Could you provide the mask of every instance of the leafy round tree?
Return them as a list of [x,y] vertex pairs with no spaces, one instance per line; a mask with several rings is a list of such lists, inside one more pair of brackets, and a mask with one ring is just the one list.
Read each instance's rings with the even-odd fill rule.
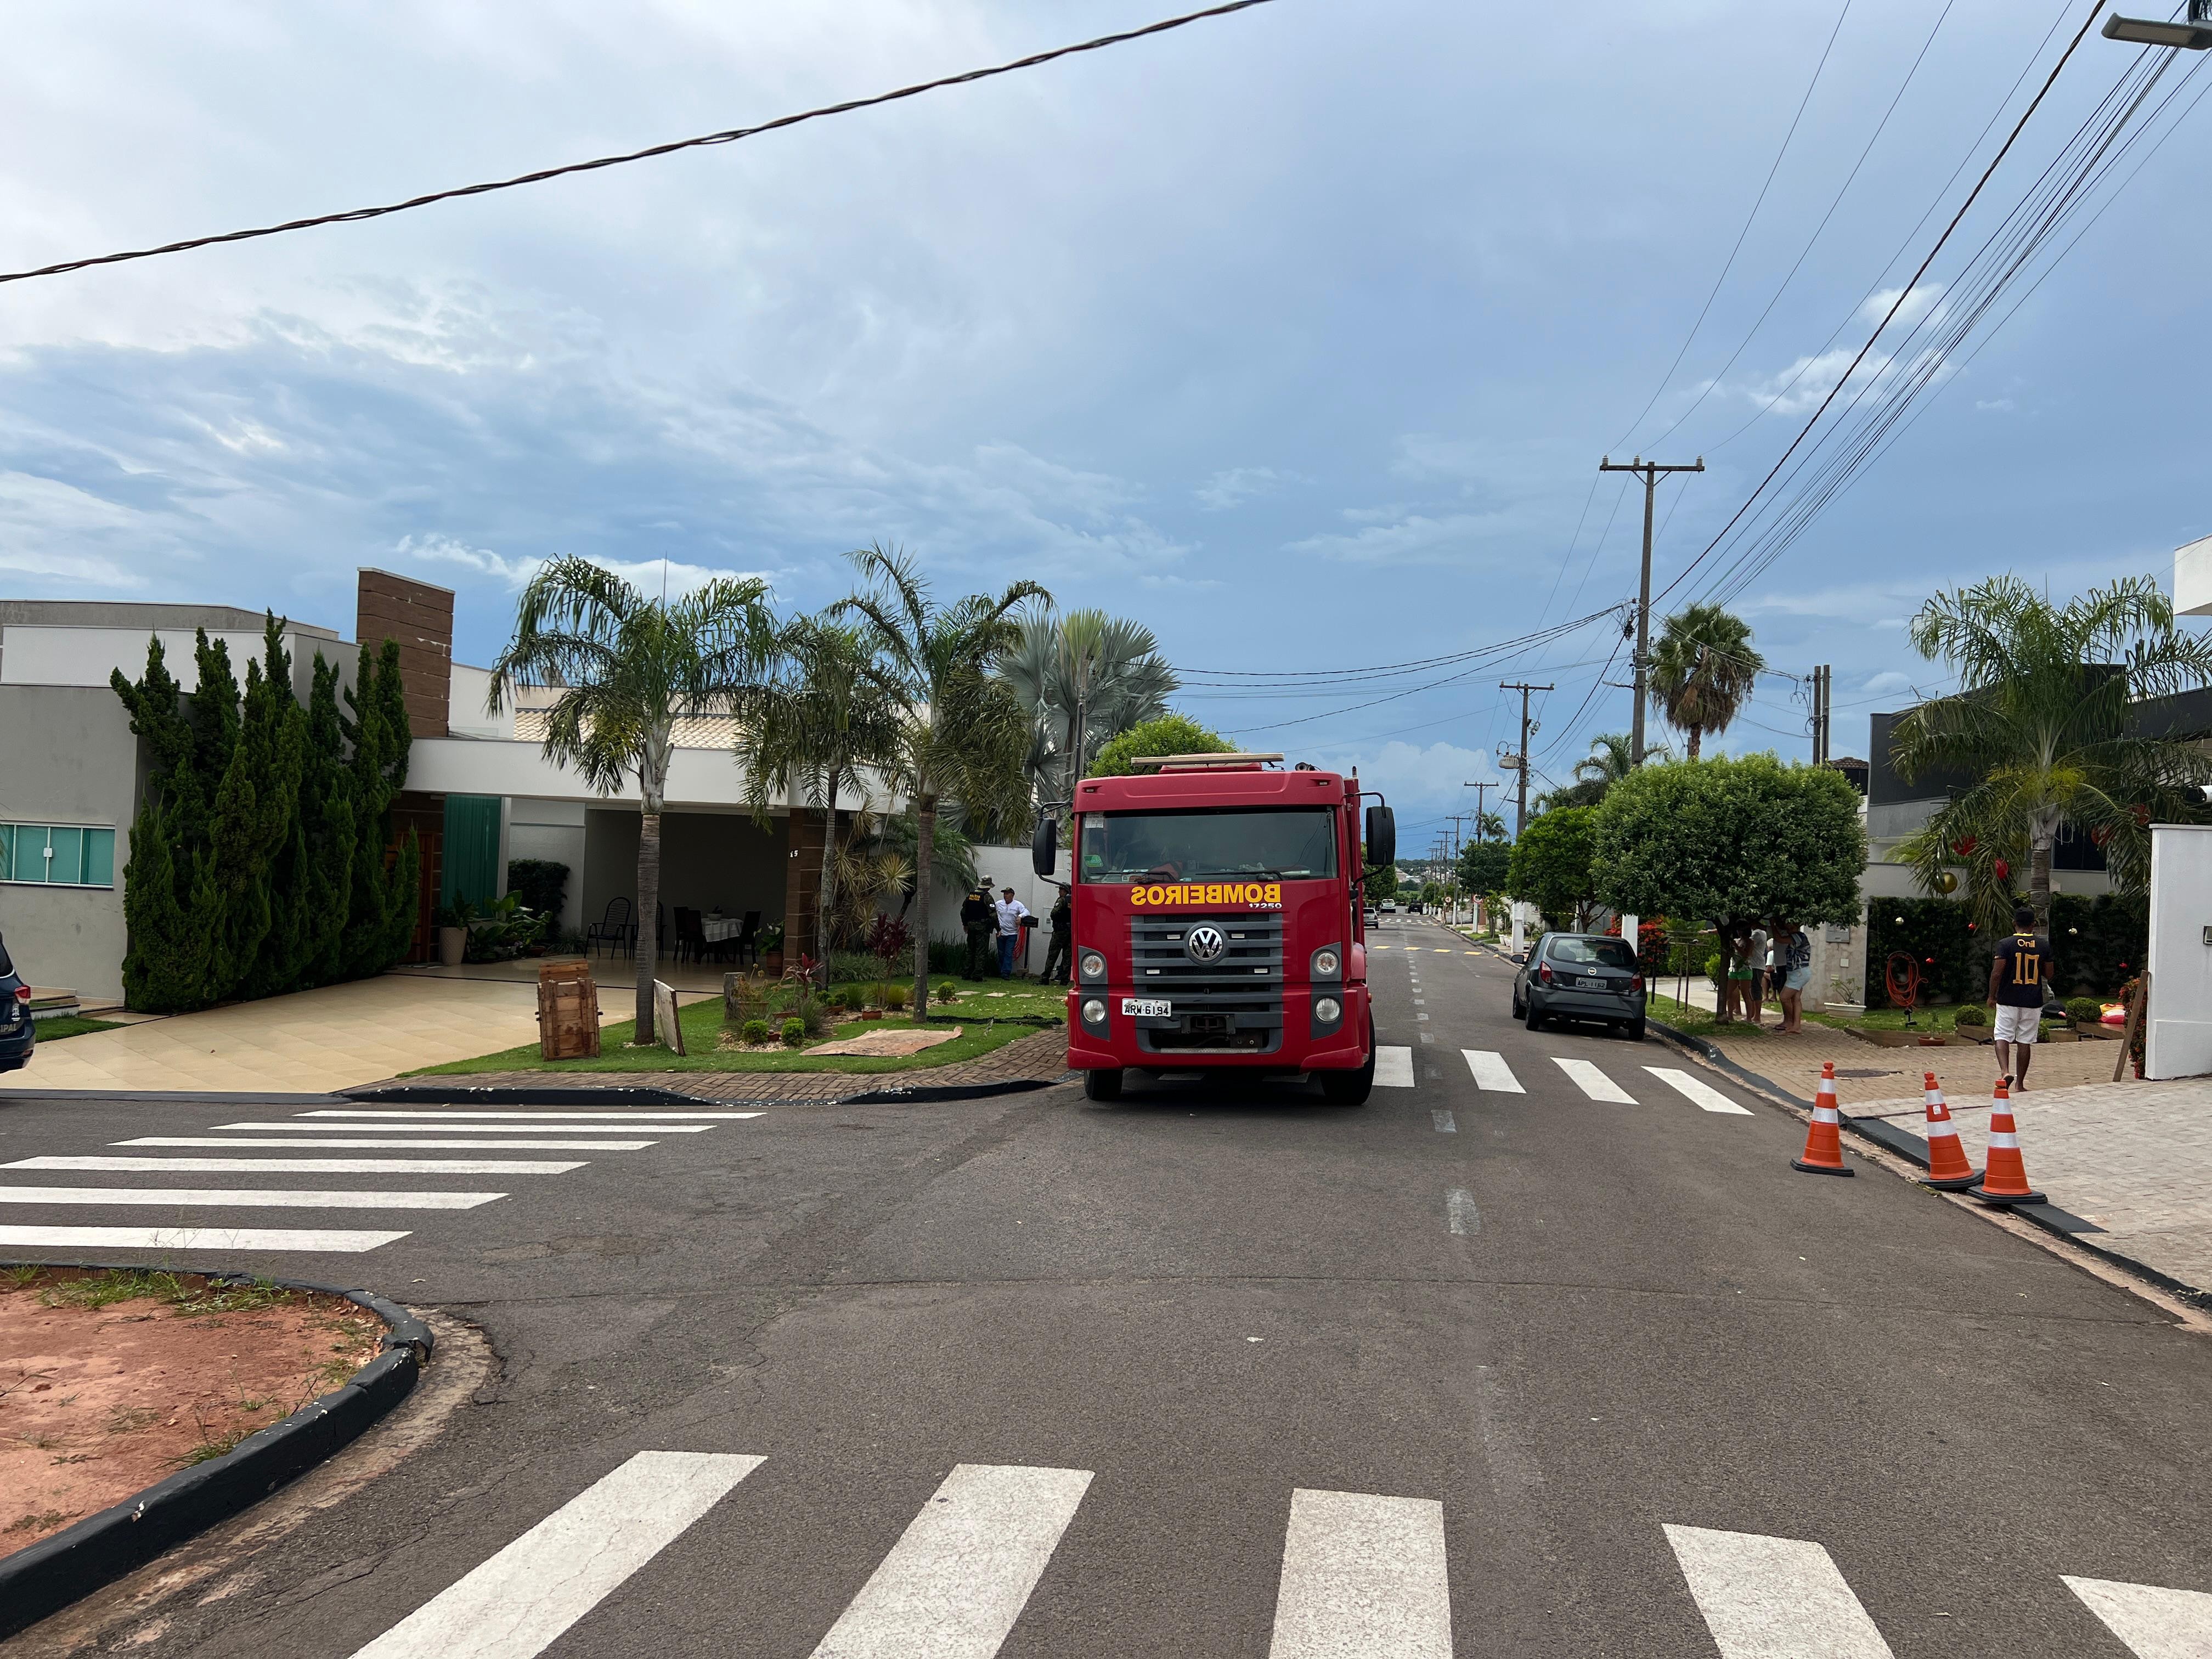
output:
[[1580,930],[1585,923],[1589,908],[1595,896],[1592,870],[1597,808],[1570,807],[1546,812],[1531,820],[1510,850],[1505,888],[1515,898],[1535,903],[1551,924]]
[[1212,730],[1182,714],[1171,713],[1139,724],[1113,738],[1101,748],[1085,775],[1098,777],[1129,775],[1135,758],[1177,754],[1226,753],[1235,748]]

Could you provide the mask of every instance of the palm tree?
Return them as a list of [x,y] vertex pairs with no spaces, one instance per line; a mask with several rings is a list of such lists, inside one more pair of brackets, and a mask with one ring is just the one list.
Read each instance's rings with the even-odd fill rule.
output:
[[915,1018],[927,1014],[932,860],[939,811],[956,803],[971,820],[1019,816],[1032,797],[1022,769],[1033,725],[1030,717],[999,669],[1021,641],[1023,605],[1033,599],[1050,605],[1050,594],[1034,580],[1016,581],[995,599],[976,593],[943,606],[931,599],[927,583],[905,554],[873,544],[850,556],[871,590],[838,602],[831,616],[855,615],[867,624],[895,713],[896,737],[885,778],[909,798],[916,820],[915,885],[922,908],[922,924],[914,930]]
[[1749,626],[1716,604],[1693,605],[1665,619],[1651,656],[1650,696],[1668,721],[1687,734],[1687,759],[1699,759],[1702,736],[1723,732],[1749,696],[1756,674],[1765,667],[1763,657],[1752,647]]
[[1018,646],[1008,655],[1002,672],[1036,721],[1026,768],[1043,792],[1072,799],[1074,784],[1097,744],[1166,712],[1166,700],[1182,684],[1158,649],[1156,635],[1139,623],[1092,608],[1054,617],[1035,616],[1024,625]]
[[2029,900],[2041,925],[2048,926],[2053,847],[2062,825],[2087,832],[2103,847],[2117,887],[2138,893],[2148,879],[2148,825],[2154,817],[2202,822],[2212,759],[2191,744],[2142,732],[2131,703],[2212,684],[2212,640],[2177,632],[2170,601],[2148,577],[2125,578],[2056,607],[2017,577],[2007,574],[1930,599],[1910,626],[1910,640],[1926,659],[1943,659],[1959,677],[1958,692],[1918,705],[1893,728],[1893,763],[1906,780],[1948,770],[1978,780],[1950,799],[1897,851],[1933,891],[1947,865],[1966,862],[1978,916],[1994,928],[2010,927],[2012,864],[1999,878],[1996,862],[2027,856]]
[[1476,820],[1477,838],[1482,840],[1505,840],[1507,836],[1506,826],[1501,812],[1492,811],[1480,813]]
[[803,616],[784,625],[775,638],[780,671],[740,696],[733,754],[744,775],[747,801],[757,823],[766,828],[774,799],[799,793],[825,817],[816,898],[815,960],[826,987],[839,866],[837,816],[841,793],[867,805],[866,769],[886,764],[894,752],[896,726],[892,705],[876,668],[866,630],[848,623]]
[[[1590,754],[1574,764],[1574,783],[1542,797],[1543,810],[1578,806],[1595,806],[1601,804],[1613,784],[1627,776],[1633,769],[1632,738],[1628,733],[1607,733],[1592,739]],[[1647,750],[1647,759],[1668,757],[1662,746]]]
[[529,580],[520,597],[514,635],[493,667],[487,707],[502,713],[511,685],[562,688],[548,716],[543,753],[559,765],[574,765],[591,786],[611,795],[635,778],[640,789],[641,813],[638,860],[638,938],[635,1042],[654,1041],[652,989],[656,966],[661,826],[675,717],[727,708],[760,680],[773,653],[775,627],[764,606],[765,585],[757,580],[720,578],[673,601],[649,599],[623,579],[581,557],[550,561]]

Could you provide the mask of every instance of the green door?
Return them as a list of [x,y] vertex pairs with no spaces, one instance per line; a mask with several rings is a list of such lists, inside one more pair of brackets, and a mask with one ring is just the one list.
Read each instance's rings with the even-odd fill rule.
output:
[[445,797],[441,890],[441,902],[450,905],[464,896],[482,910],[497,899],[501,884],[498,861],[501,798],[450,794]]

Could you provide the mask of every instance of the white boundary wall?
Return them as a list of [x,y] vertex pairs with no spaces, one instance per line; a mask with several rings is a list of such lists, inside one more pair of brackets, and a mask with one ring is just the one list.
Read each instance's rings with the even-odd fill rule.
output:
[[2151,976],[2144,1071],[2147,1080],[2212,1074],[2212,826],[2153,825],[2148,965]]

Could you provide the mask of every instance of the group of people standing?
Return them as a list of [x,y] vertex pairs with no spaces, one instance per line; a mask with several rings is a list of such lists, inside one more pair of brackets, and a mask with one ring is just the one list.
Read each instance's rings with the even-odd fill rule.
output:
[[[993,897],[989,876],[985,876],[963,900],[961,916],[968,948],[967,975],[971,979],[982,977],[981,963],[994,941],[999,978],[1012,979],[1017,957],[1024,954],[1024,929],[1035,927],[1037,919],[1018,897],[1012,886],[1001,887]],[[1045,982],[1069,983],[1072,966],[1072,889],[1066,884],[1054,883],[1059,892],[1049,915],[1051,937],[1042,979]]]
[[1802,1031],[1802,996],[1811,980],[1812,947],[1808,933],[1795,922],[1784,920],[1771,931],[1760,926],[1741,930],[1730,938],[1727,977],[1719,988],[1717,1019],[1723,1024],[1739,1017],[1755,1025],[1763,1025],[1763,1004],[1771,995],[1780,1004],[1781,1019],[1776,1030],[1787,1036]]

